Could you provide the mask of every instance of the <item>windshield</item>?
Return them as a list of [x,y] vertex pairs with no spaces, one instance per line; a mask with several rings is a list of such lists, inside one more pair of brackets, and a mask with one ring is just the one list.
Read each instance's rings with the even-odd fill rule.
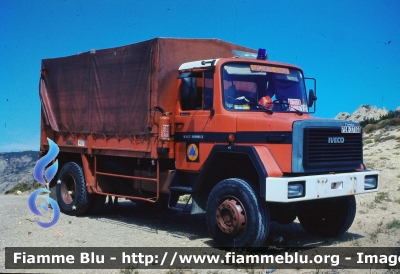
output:
[[291,68],[286,68],[263,65],[230,63],[223,66],[223,80],[224,100],[225,108],[229,110],[263,110],[267,109],[273,111],[289,112],[294,111],[308,112],[307,101],[303,77],[301,71]]

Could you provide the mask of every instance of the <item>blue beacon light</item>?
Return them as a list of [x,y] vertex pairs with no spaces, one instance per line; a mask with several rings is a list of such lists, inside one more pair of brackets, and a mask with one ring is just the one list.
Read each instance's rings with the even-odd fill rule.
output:
[[264,60],[268,59],[267,58],[267,56],[266,49],[260,48],[259,47],[258,52],[257,59]]

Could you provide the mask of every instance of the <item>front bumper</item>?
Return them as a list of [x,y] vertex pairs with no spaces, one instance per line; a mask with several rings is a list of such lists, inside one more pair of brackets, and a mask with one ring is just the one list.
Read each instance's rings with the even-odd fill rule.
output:
[[[378,191],[379,181],[379,172],[367,170],[357,172],[315,175],[295,177],[266,178],[266,185],[265,200],[269,202],[281,202],[285,203],[336,197],[366,193],[374,192]],[[304,185],[304,194],[300,197],[294,197],[292,198],[288,197],[288,185],[297,182]],[[365,176],[376,176],[377,180],[375,189],[364,189]]]

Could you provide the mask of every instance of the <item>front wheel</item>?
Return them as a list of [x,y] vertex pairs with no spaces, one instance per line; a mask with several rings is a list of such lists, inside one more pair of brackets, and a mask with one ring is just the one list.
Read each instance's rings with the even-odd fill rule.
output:
[[298,214],[298,219],[305,230],[311,234],[326,237],[334,237],[342,234],[348,230],[352,224],[354,220],[356,212],[356,202],[354,196],[344,196],[346,197],[323,199],[321,200],[308,202],[303,206]]
[[69,215],[81,215],[85,213],[88,207],[89,203],[89,198],[86,187],[83,171],[81,166],[74,162],[67,162],[62,168],[59,173],[57,184],[57,200],[59,205],[62,212]]
[[209,196],[206,209],[206,215],[208,227],[215,241],[223,246],[232,247],[260,247],[265,241],[268,235],[270,223],[268,207],[264,202],[259,199],[254,190],[249,183],[240,179],[234,178],[221,181],[214,187]]

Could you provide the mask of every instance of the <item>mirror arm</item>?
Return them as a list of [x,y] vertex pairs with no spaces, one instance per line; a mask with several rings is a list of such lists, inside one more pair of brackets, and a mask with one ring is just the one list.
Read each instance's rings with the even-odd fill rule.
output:
[[215,115],[215,111],[214,108],[211,108],[210,111],[210,117],[213,117]]

